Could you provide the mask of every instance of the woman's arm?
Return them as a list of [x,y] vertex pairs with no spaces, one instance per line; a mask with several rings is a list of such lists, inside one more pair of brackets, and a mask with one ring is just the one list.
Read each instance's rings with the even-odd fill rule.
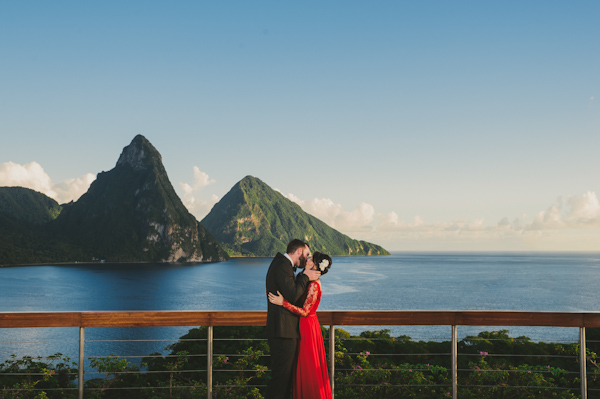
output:
[[318,296],[318,283],[310,283],[308,290],[307,297],[302,308],[298,307],[283,299],[283,307],[289,311],[298,315],[305,317],[309,314],[312,308],[315,304]]

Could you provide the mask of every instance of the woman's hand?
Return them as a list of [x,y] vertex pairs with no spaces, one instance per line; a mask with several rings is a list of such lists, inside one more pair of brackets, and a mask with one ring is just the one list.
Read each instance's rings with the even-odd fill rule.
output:
[[270,302],[276,305],[282,306],[284,298],[283,297],[280,293],[281,292],[277,291],[277,295],[275,295],[271,293],[268,294],[268,298]]

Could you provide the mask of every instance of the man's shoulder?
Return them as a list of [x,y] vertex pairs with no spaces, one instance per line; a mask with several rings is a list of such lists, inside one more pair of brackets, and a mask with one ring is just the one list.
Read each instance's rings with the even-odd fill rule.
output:
[[289,268],[289,271],[293,273],[293,269],[291,261],[285,256],[281,253],[277,253],[273,259],[270,265],[269,270],[274,269],[276,269],[280,271],[287,271]]
[[270,266],[276,265],[277,264],[282,263],[282,261],[286,260],[285,256],[280,253],[277,253],[272,260],[270,264]]
[[286,257],[286,256],[279,252],[275,255],[275,256],[272,261],[272,263],[277,262],[282,262],[284,261],[290,263],[290,262]]

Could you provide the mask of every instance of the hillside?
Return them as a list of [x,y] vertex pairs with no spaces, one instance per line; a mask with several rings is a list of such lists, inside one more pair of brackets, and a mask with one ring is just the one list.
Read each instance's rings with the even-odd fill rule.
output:
[[284,252],[289,241],[294,238],[300,238],[309,243],[313,251],[319,250],[332,255],[389,255],[389,252],[376,244],[355,240],[330,227],[319,219],[303,211],[299,206],[268,186],[258,178],[247,176],[239,182],[215,205],[211,211],[201,222],[207,228],[232,256],[271,256],[277,252]]
[[40,224],[48,222],[55,219],[61,211],[61,207],[56,201],[41,193],[27,188],[19,187],[0,187],[0,213],[18,220],[25,221],[36,224]]
[[114,262],[214,262],[228,259],[227,254],[213,237],[185,207],[173,189],[163,165],[161,156],[146,138],[138,134],[123,151],[114,169],[99,174],[86,193],[77,200],[61,207],[54,200],[32,190],[16,187],[0,187],[0,265],[40,263],[89,262],[101,259]]
[[227,258],[226,254],[208,231],[187,210],[173,189],[163,165],[161,156],[148,140],[139,134],[123,151],[114,169],[99,174],[88,190],[77,202],[66,205],[55,223],[60,232],[98,258],[120,261],[164,261],[168,262],[183,261],[219,261]]

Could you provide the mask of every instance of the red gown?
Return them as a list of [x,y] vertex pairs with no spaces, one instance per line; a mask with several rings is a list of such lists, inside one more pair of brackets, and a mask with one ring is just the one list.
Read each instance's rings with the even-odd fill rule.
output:
[[293,387],[293,399],[331,399],[332,395],[328,371],[323,338],[320,325],[316,313],[321,297],[321,287],[320,282],[314,281],[309,284],[303,308],[292,305],[284,299],[283,306],[291,312],[301,316],[299,323],[300,335],[298,353],[298,358]]

